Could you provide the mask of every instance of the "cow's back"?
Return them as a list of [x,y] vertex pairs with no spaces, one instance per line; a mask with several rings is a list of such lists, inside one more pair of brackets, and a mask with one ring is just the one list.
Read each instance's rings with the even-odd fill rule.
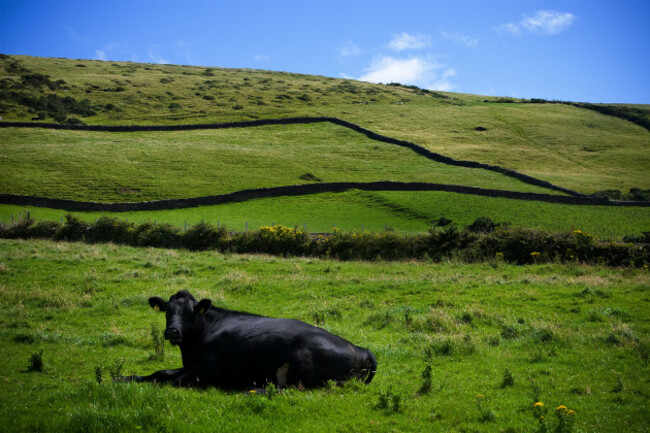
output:
[[309,387],[321,385],[329,380],[343,381],[351,377],[356,377],[370,381],[376,368],[374,356],[369,352],[332,333],[298,320],[269,318],[261,316],[233,314],[216,321],[206,328],[200,350],[203,355],[202,359],[198,359],[198,368],[205,380],[219,386],[238,388],[250,386],[264,386],[268,382]]

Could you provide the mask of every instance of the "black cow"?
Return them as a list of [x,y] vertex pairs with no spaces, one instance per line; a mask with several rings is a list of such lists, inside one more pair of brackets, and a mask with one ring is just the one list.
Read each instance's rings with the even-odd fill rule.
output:
[[199,302],[187,291],[181,290],[166,302],[159,297],[151,297],[148,302],[154,310],[166,312],[166,327],[164,335],[173,345],[178,345],[181,351],[183,367],[179,369],[158,371],[148,376],[124,376],[123,381],[150,382],[170,382],[179,386],[215,386],[228,389],[241,389],[263,387],[272,382],[278,387],[293,386],[309,388],[321,386],[330,380],[341,382],[351,378],[358,378],[370,384],[376,370],[376,360],[372,353],[322,329],[297,320],[271,318],[213,307],[210,299],[204,299]]

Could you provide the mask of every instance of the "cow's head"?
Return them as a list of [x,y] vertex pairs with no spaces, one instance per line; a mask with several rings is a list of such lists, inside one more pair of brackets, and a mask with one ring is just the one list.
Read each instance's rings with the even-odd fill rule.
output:
[[164,334],[165,339],[169,340],[171,344],[178,345],[182,343],[184,338],[193,334],[197,325],[197,317],[205,313],[211,307],[211,300],[205,298],[199,302],[186,290],[181,290],[172,296],[168,302],[159,297],[153,297],[149,298],[149,303],[154,310],[166,313],[166,328]]

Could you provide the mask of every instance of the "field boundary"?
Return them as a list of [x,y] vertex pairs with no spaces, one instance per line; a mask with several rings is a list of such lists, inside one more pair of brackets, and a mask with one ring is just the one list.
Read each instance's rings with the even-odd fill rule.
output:
[[327,122],[350,129],[364,135],[372,140],[407,148],[430,160],[448,165],[492,171],[514,178],[525,183],[557,191],[572,196],[581,197],[586,195],[516,171],[508,168],[466,160],[459,160],[434,152],[414,143],[382,135],[360,126],[344,120],[333,117],[291,117],[293,118],[264,119],[236,122],[184,125],[76,125],[28,122],[0,122],[0,127],[39,128],[62,130],[76,130],[102,132],[144,132],[167,131],[181,131],[215,129],[241,128],[276,125],[306,124]]
[[33,206],[83,212],[95,211],[106,212],[143,211],[177,209],[240,202],[255,199],[306,195],[329,192],[342,192],[354,189],[369,191],[438,191],[490,197],[575,205],[628,206],[650,207],[650,202],[613,201],[602,197],[576,196],[564,196],[548,194],[508,191],[455,185],[415,182],[375,181],[377,182],[341,182],[308,184],[243,190],[226,194],[180,199],[170,199],[142,202],[103,203],[10,194],[0,194],[0,203],[27,206]]

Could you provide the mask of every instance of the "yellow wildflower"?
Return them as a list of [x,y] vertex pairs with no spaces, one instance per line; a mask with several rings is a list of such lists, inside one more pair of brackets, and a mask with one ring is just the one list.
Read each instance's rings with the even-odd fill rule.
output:
[[574,410],[570,410],[566,413],[568,414],[566,415],[573,416],[576,414]]
[[543,407],[545,406],[543,402],[536,402],[534,405],[534,407]]
[[566,411],[567,409],[567,407],[563,405],[561,405],[556,408],[557,411]]
[[530,255],[534,257],[537,256],[538,256],[542,253],[538,252],[534,251],[535,252],[531,252]]

